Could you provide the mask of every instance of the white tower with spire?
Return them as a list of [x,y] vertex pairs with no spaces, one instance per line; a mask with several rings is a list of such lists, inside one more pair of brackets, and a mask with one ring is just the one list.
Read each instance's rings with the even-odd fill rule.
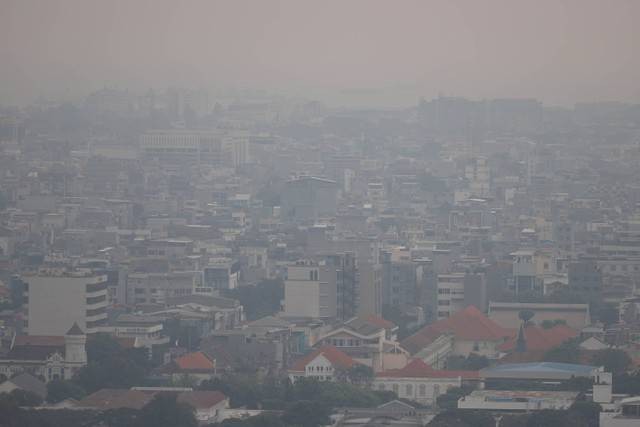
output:
[[87,364],[86,341],[86,335],[80,328],[77,323],[74,322],[73,326],[69,330],[64,336],[65,346],[65,362],[71,364],[78,364],[79,366],[83,366]]

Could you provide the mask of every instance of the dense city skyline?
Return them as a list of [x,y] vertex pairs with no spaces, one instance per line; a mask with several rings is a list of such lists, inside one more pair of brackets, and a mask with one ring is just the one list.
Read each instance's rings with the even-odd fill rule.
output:
[[165,0],[0,0],[0,427],[382,427],[640,427],[640,109],[639,0],[481,0],[420,1],[338,0],[173,1]]

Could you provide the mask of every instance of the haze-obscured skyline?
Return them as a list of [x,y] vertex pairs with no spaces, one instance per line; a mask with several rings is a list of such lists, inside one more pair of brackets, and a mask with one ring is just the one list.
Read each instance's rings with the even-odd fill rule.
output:
[[143,90],[150,87],[180,86],[213,88],[246,87],[313,95],[351,90],[379,90],[376,103],[415,102],[419,96],[434,96],[438,93],[474,97],[535,97],[552,104],[569,104],[582,101],[640,101],[639,19],[640,2],[629,0],[604,1],[584,0],[556,1],[378,1],[374,0],[334,1],[100,1],[70,0],[60,1],[0,0],[0,103],[25,103],[40,95],[48,97],[75,97],[105,86]]

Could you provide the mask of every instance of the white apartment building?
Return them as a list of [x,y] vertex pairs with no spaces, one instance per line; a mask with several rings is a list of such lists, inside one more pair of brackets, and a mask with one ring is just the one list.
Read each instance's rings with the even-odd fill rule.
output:
[[302,261],[287,267],[287,279],[285,283],[285,292],[284,315],[292,317],[319,318],[329,318],[337,316],[337,291],[336,270],[332,267],[308,261]]
[[95,333],[104,325],[107,319],[107,275],[94,275],[90,270],[78,270],[70,272],[52,268],[42,269],[36,275],[25,275],[22,280],[26,283],[24,292],[27,303],[27,307],[25,327],[29,335],[40,335],[63,336],[75,322],[86,333]]
[[158,130],[147,132],[140,137],[139,148],[141,158],[153,159],[155,158],[163,162],[174,163],[190,162],[229,167],[236,167],[250,162],[249,139],[242,135],[228,135],[220,132],[212,131],[180,130]]
[[118,337],[129,338],[134,338],[139,345],[150,349],[155,345],[161,345],[169,343],[170,338],[163,333],[163,322],[165,318],[147,315],[143,315],[121,314],[117,319],[115,325],[104,330],[110,332]]
[[438,320],[450,317],[453,314],[464,309],[465,307],[465,273],[452,273],[450,274],[439,274],[437,277],[437,316]]
[[566,410],[575,402],[578,396],[578,392],[568,391],[523,391],[501,390],[475,390],[470,394],[459,399],[458,404],[458,409],[465,409],[486,410],[495,411],[499,410],[508,411],[520,411],[525,412],[543,410]]
[[198,271],[175,271],[167,273],[129,273],[127,279],[127,303],[134,304],[165,303],[168,298],[185,296],[193,294],[195,289],[202,287],[202,272]]
[[635,427],[640,425],[640,395],[623,399],[615,404],[615,408],[612,410],[605,410],[600,413],[599,422],[601,427]]

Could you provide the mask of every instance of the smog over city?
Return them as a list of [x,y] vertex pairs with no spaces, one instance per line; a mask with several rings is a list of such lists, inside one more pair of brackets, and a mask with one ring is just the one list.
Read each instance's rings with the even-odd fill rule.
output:
[[0,0],[0,427],[344,427],[373,426],[448,427],[629,427],[640,423],[640,0]]

